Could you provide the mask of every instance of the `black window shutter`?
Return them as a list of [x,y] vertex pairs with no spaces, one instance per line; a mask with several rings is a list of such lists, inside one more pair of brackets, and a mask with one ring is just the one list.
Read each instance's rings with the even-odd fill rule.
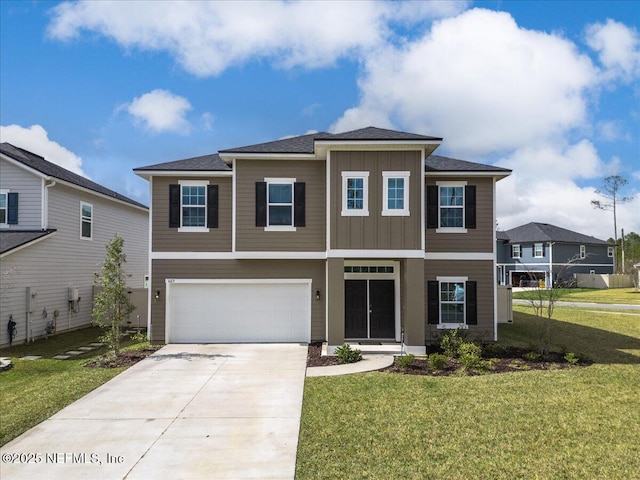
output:
[[180,228],[180,202],[181,189],[179,184],[169,184],[169,228]]
[[438,228],[438,185],[428,185],[427,188],[427,228],[431,229]]
[[535,252],[536,246],[534,243],[532,246],[532,257],[535,258]]
[[256,227],[267,227],[267,182],[256,182],[255,186],[256,192],[255,205],[256,209],[255,214],[256,215],[255,222]]
[[465,228],[472,229],[476,228],[476,185],[467,185],[465,188]]
[[306,184],[303,182],[294,182],[294,227],[306,227],[305,212],[305,190]]
[[469,325],[477,325],[477,281],[467,281],[465,286],[466,306],[466,323]]
[[12,193],[8,193],[7,204],[7,224],[14,225],[18,224],[18,195],[17,191]]
[[207,228],[218,228],[219,206],[219,185],[207,185]]
[[428,324],[439,324],[439,294],[440,296],[439,287],[439,281],[427,281],[427,298],[428,308],[427,312],[428,320]]

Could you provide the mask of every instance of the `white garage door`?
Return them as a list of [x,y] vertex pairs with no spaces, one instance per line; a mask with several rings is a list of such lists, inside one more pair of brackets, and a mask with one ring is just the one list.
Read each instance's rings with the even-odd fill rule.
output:
[[264,342],[310,342],[311,306],[311,280],[208,280],[169,280],[167,284],[167,312],[166,339],[167,343],[231,343]]

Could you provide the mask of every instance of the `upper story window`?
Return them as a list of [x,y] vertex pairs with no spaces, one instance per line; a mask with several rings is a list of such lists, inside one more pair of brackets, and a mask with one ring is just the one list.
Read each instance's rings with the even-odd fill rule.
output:
[[18,193],[14,192],[10,192],[7,188],[0,190],[0,227],[7,227],[10,225],[18,225]]
[[468,185],[463,181],[456,182],[448,181],[439,181],[434,185],[427,185],[427,229],[435,228],[437,233],[466,233],[468,229],[476,229],[476,185]]
[[178,184],[169,184],[169,228],[177,228],[179,232],[208,232],[210,228],[218,228],[218,185],[210,185],[208,180],[180,180]]
[[534,246],[534,258],[543,258],[544,256],[544,247],[543,243],[535,243]]
[[468,277],[437,277],[436,281],[427,281],[428,324],[437,324],[439,328],[465,328],[469,325],[477,325],[477,281],[468,281]]
[[80,207],[81,224],[81,228],[80,235],[82,239],[92,240],[93,222],[93,205],[85,202],[81,202]]
[[263,227],[265,231],[296,231],[296,227],[306,227],[305,212],[305,193],[306,187],[304,182],[297,182],[295,178],[265,178],[263,182],[256,182],[256,226]]
[[342,171],[342,216],[369,216],[368,203],[368,188],[369,172],[346,172]]
[[515,244],[511,246],[512,252],[512,258],[521,258],[521,247],[519,244]]
[[406,216],[410,215],[409,208],[409,182],[410,172],[406,171],[402,172],[391,172],[383,171],[383,203],[382,216]]
[[586,256],[586,246],[584,245],[580,245],[579,255],[581,259],[584,259]]

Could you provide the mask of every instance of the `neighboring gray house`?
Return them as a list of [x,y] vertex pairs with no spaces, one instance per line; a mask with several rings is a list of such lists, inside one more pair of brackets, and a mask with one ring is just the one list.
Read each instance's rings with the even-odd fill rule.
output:
[[492,341],[497,339],[495,223],[495,184],[512,172],[502,168],[433,155],[442,138],[370,127],[337,134],[317,133],[219,151],[209,155],[136,168],[135,173],[149,181],[151,204],[151,242],[150,337],[155,343],[258,342],[327,342],[329,353],[345,342],[404,342],[409,352],[422,353],[448,329],[465,328],[472,337]]
[[567,281],[579,273],[612,274],[614,255],[613,245],[603,240],[549,224],[532,222],[506,231],[496,232],[497,244],[498,283],[503,285],[510,284],[514,286],[528,286],[533,284],[540,285],[541,281],[546,285],[559,280]]
[[106,254],[105,245],[117,234],[124,238],[124,249],[127,256],[126,270],[129,288],[143,288],[148,270],[148,245],[149,231],[148,208],[141,204],[54,164],[35,154],[7,143],[0,143],[0,270],[1,276],[0,331],[0,346],[9,344],[7,324],[11,318],[16,324],[17,334],[13,343],[28,341],[45,335],[47,328],[55,333],[87,325],[91,322],[93,273],[100,270]]

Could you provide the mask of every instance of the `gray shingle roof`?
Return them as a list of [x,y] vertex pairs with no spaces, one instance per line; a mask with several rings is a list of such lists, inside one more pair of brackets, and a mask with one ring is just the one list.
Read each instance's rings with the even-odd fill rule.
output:
[[426,159],[425,166],[425,172],[450,172],[454,171],[465,172],[494,172],[509,173],[512,171],[505,168],[482,164],[435,155],[431,155]]
[[284,154],[288,153],[297,154],[314,154],[314,143],[317,138],[323,136],[332,135],[324,132],[310,134],[282,139],[274,141],[229,149],[220,150],[220,153],[279,153]]
[[581,244],[602,245],[609,245],[609,243],[603,240],[549,224],[533,222],[508,230],[505,232],[510,244],[541,242],[555,242]]
[[49,177],[61,180],[121,201],[146,209],[147,206],[96,183],[80,175],[74,173],[46,160],[40,156],[6,142],[0,143],[0,152],[17,161]]
[[134,169],[135,172],[142,171],[163,171],[167,170],[186,171],[229,171],[232,169],[216,154],[206,155],[162,163],[141,167]]
[[55,228],[46,230],[31,231],[13,230],[6,230],[0,231],[0,255],[19,247],[27,244],[56,232]]
[[365,128],[355,130],[336,134],[322,134],[316,139],[325,141],[356,140],[374,141],[379,140],[383,141],[388,140],[403,141],[401,140],[422,141],[442,141],[442,138],[392,130],[370,126]]

